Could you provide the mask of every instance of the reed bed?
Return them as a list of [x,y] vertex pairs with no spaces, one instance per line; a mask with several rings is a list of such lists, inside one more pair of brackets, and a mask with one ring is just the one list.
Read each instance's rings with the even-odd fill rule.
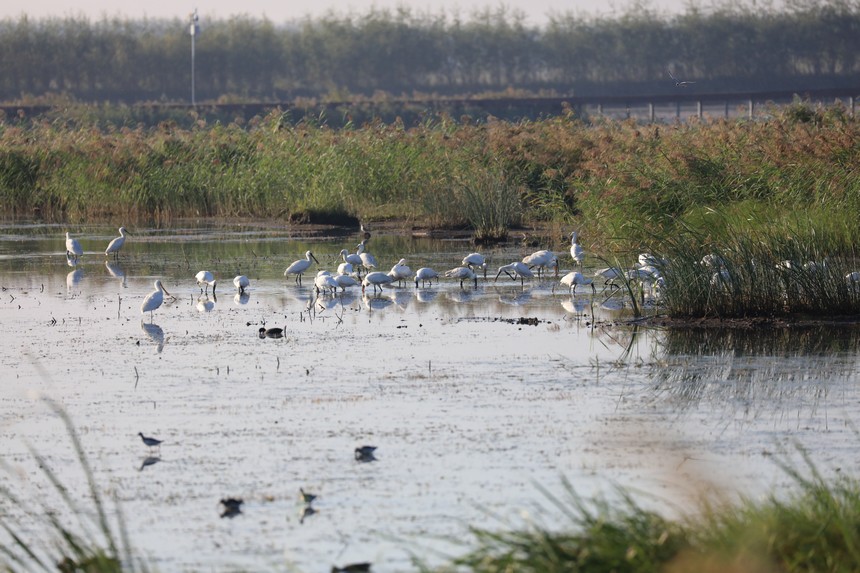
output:
[[374,122],[335,129],[327,127],[325,117],[292,120],[277,112],[245,122],[209,124],[201,114],[189,129],[168,120],[154,127],[115,126],[78,112],[64,118],[31,122],[8,120],[0,125],[0,215],[70,222],[164,222],[185,216],[286,218],[304,213],[327,213],[363,219],[396,219],[428,227],[470,227],[489,236],[504,235],[503,229],[543,221],[572,224],[591,239],[592,250],[637,249],[650,245],[655,233],[686,224],[710,234],[720,223],[708,215],[717,208],[737,222],[759,213],[759,223],[778,227],[796,211],[818,220],[825,228],[836,223],[849,225],[855,234],[860,224],[851,216],[860,206],[860,180],[853,173],[860,157],[860,123],[838,105],[820,109],[800,102],[757,121],[717,119],[658,125],[597,120],[589,123],[572,114],[535,121],[482,123],[427,114],[423,123],[411,126]]

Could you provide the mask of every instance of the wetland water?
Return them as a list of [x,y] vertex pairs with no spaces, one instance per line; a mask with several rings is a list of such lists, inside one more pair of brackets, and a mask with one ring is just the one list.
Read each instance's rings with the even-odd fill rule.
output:
[[[531,522],[562,527],[567,523],[540,492],[538,485],[563,498],[562,475],[584,496],[611,492],[616,483],[646,493],[643,503],[670,514],[691,506],[688,501],[706,489],[757,496],[791,483],[771,458],[783,449],[796,459],[795,442],[807,448],[822,472],[858,472],[858,329],[809,328],[751,331],[642,329],[618,324],[625,312],[604,294],[553,292],[554,280],[493,283],[494,269],[534,250],[515,246],[485,251],[491,272],[476,288],[449,279],[422,290],[409,283],[366,299],[356,287],[342,297],[314,300],[312,271],[299,287],[282,271],[310,248],[323,268],[335,271],[337,252],[357,246],[357,235],[294,237],[284,227],[245,224],[214,227],[186,225],[164,230],[134,229],[116,264],[102,254],[116,228],[70,228],[86,252],[74,267],[64,257],[64,227],[7,225],[0,227],[0,333],[2,459],[10,468],[0,479],[34,498],[49,491],[27,447],[39,452],[82,501],[86,482],[61,423],[38,396],[52,397],[71,415],[99,485],[118,501],[136,553],[158,571],[329,571],[332,565],[369,560],[377,571],[410,571],[412,553],[433,563],[468,549],[468,526],[511,528]],[[376,235],[367,243],[384,271],[404,257],[412,268],[452,269],[472,247],[466,242]],[[150,316],[141,316],[140,304],[158,277],[175,297]],[[193,275],[204,268],[219,278],[215,297],[201,298]],[[220,518],[220,498],[244,498],[241,514]],[[377,446],[375,462],[357,462],[352,451],[363,443]],[[230,282],[237,273],[250,276],[248,296],[239,298]],[[260,326],[285,328],[284,339],[259,339]],[[300,487],[319,496],[308,515],[299,496]],[[165,440],[158,450],[145,447],[137,432]],[[562,270],[572,266],[565,247],[560,249]]]

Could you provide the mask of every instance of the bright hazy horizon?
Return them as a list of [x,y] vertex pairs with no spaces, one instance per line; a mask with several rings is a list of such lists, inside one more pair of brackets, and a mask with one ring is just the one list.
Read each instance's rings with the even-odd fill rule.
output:
[[369,2],[334,0],[317,0],[313,2],[294,0],[245,0],[241,2],[225,0],[208,0],[177,2],[173,0],[149,0],[144,3],[109,0],[78,0],[72,5],[65,0],[29,0],[25,3],[9,2],[0,3],[0,18],[17,18],[25,14],[35,18],[81,16],[96,20],[106,17],[169,19],[176,18],[185,20],[196,7],[203,25],[207,19],[225,19],[235,15],[246,15],[257,18],[267,18],[277,24],[299,19],[309,16],[313,18],[332,12],[339,14],[366,14],[372,7],[393,10],[401,6],[408,7],[415,13],[458,15],[466,20],[475,12],[487,9],[495,10],[502,6],[511,11],[519,11],[524,14],[529,25],[544,25],[551,15],[563,14],[611,16],[625,14],[634,3],[648,8],[659,15],[669,16],[684,12],[688,6],[694,5],[706,10],[712,6],[712,2],[694,2],[687,0],[618,0],[599,2],[592,0],[507,0],[502,2],[487,0],[376,0]]

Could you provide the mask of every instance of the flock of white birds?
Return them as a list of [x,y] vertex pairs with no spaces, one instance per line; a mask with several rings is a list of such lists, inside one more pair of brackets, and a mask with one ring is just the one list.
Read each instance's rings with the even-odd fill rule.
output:
[[[343,259],[334,273],[327,270],[319,270],[314,279],[314,289],[317,294],[335,294],[339,288],[342,292],[351,287],[361,286],[363,293],[369,286],[374,293],[385,285],[413,280],[416,288],[429,286],[443,277],[459,281],[462,289],[466,282],[472,282],[477,288],[479,273],[486,279],[488,262],[481,253],[471,253],[462,258],[461,265],[440,274],[430,267],[419,268],[413,273],[406,260],[401,258],[388,272],[377,271],[377,260],[367,249],[368,232],[358,245],[354,254],[343,248],[338,255]],[[558,282],[574,294],[578,285],[589,285],[595,292],[594,279],[602,278],[605,286],[615,286],[614,279],[637,280],[645,284],[660,286],[662,279],[658,270],[659,263],[652,255],[642,254],[636,268],[626,271],[615,268],[598,269],[592,277],[585,277],[580,270],[571,271],[560,278]],[[540,279],[551,270],[558,279],[559,258],[551,250],[539,250],[518,261],[499,266],[494,282],[503,274],[513,280],[522,282],[536,276]],[[312,252],[307,250],[304,257],[293,262],[284,271],[284,277],[293,276],[296,284],[301,285],[303,274],[309,270],[313,263],[320,264]],[[155,290],[146,296],[141,306],[141,314],[151,314],[163,304],[165,295],[171,296],[159,279],[154,284]],[[570,255],[575,267],[584,268],[585,250],[577,241],[577,232],[570,233]],[[202,292],[208,294],[210,287],[214,295],[217,281],[212,272],[203,270],[196,274],[195,279]],[[128,232],[124,227],[119,227],[120,236],[109,242],[104,255],[117,258],[125,243]],[[80,243],[66,232],[66,257],[76,261],[83,253]],[[238,275],[231,281],[241,295],[250,287],[250,279],[244,275]]]

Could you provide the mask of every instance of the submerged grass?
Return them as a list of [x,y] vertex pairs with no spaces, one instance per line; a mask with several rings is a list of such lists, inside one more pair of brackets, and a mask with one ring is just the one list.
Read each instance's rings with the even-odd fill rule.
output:
[[473,529],[476,548],[435,571],[474,571],[484,573],[517,572],[551,573],[588,572],[730,572],[745,573],[839,572],[856,571],[860,558],[860,481],[844,476],[829,480],[822,476],[804,451],[805,471],[788,462],[777,460],[778,465],[793,479],[797,490],[786,496],[772,494],[762,501],[747,499],[732,503],[705,500],[696,514],[670,520],[638,505],[629,494],[621,492],[620,502],[610,503],[604,500],[582,500],[566,480],[567,499],[560,500],[547,494],[556,508],[570,519],[570,532],[560,532],[538,527],[499,532],[482,529]]

